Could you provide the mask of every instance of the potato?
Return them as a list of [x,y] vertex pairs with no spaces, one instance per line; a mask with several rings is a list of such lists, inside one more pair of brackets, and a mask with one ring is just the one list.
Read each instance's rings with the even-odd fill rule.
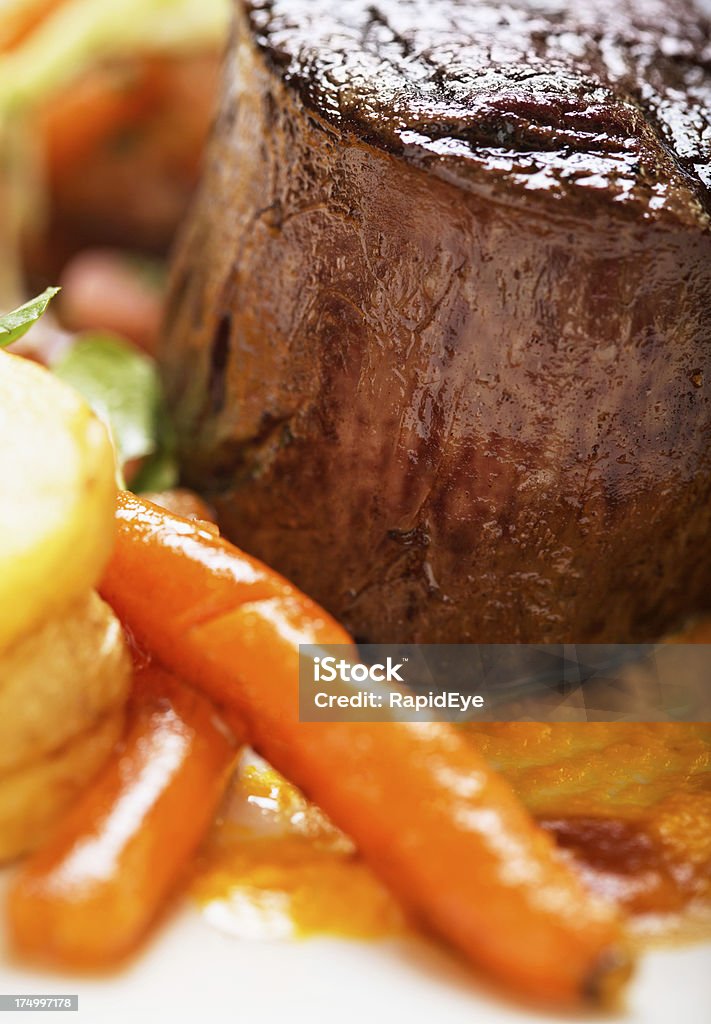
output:
[[0,775],[47,755],[93,725],[102,716],[124,704],[130,683],[131,667],[120,624],[109,607],[93,592],[71,607],[67,614],[49,620],[37,630],[15,642],[9,650],[0,654]]
[[17,639],[85,594],[96,584],[110,551],[114,528],[115,474],[113,449],[106,429],[80,397],[39,365],[0,351],[0,652]]
[[0,864],[38,847],[45,838],[58,816],[68,807],[103,764],[122,734],[124,719],[123,708],[106,714],[79,736],[51,755],[40,759],[15,771],[0,775]]

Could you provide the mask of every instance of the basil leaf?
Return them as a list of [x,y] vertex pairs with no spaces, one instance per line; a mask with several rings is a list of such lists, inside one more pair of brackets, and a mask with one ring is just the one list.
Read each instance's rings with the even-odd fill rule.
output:
[[8,346],[20,339],[45,312],[50,301],[59,291],[59,287],[49,287],[43,293],[12,311],[0,317],[0,348]]
[[[71,349],[53,368],[56,375],[80,392],[111,429],[120,465],[130,460],[149,458],[139,472],[139,477],[133,485],[133,490],[153,488],[153,478],[159,478],[164,487],[173,485],[178,477],[167,428],[160,382],[154,361],[121,338],[107,334],[88,334],[79,337]],[[160,468],[160,472],[149,473],[152,464]]]

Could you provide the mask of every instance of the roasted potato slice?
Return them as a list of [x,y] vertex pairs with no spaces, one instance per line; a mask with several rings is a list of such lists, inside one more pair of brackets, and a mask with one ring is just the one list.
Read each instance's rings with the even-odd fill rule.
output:
[[114,530],[113,511],[116,491],[114,456],[108,433],[80,396],[39,366],[21,358],[0,351],[0,565],[0,650],[86,594],[96,583],[110,551]]
[[38,760],[63,746],[80,733],[92,727],[99,718],[123,704],[129,689],[131,668],[120,624],[109,607],[92,591],[62,616],[53,618],[31,634],[23,637],[0,655],[0,774]]
[[104,762],[121,735],[124,721],[124,710],[119,708],[102,717],[90,727],[59,750],[17,770],[0,775],[0,863],[10,860],[37,847],[45,838],[57,817],[69,806]]

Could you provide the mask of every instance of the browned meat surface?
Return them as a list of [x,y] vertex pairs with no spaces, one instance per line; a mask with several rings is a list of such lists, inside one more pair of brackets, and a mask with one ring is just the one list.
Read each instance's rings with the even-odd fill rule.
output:
[[227,535],[289,576],[363,638],[394,641],[626,640],[647,638],[711,600],[711,40],[708,22],[688,0],[517,0],[505,5],[485,0],[277,1],[242,5],[206,177],[178,253],[162,360],[183,454],[186,482],[207,494]]

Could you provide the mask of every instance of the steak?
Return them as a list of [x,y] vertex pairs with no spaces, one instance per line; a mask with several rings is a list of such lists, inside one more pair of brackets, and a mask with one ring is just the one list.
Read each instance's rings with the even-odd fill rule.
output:
[[375,0],[271,0],[239,4],[221,108],[199,196],[177,250],[161,360],[187,483],[200,489],[216,507],[226,535],[288,576],[361,638],[385,642],[618,642],[648,639],[711,601],[711,39],[708,19],[688,0]]

